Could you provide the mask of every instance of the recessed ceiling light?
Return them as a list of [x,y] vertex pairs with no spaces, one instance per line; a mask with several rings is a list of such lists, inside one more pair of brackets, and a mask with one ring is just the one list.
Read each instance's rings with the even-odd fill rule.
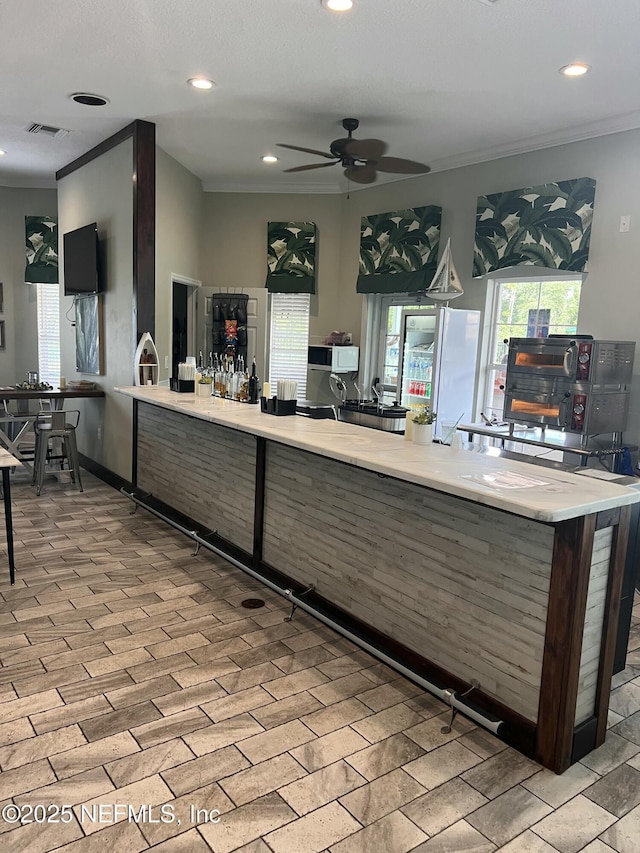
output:
[[104,106],[108,104],[109,100],[103,96],[87,93],[78,92],[69,96],[71,100],[79,104],[89,106]]
[[5,156],[6,152],[4,150],[0,149],[0,156]]
[[273,155],[265,155],[262,157],[262,161],[266,163],[273,163],[278,162],[279,158]]
[[591,66],[585,63],[578,62],[576,63],[572,63],[561,68],[560,71],[564,76],[571,77],[577,77],[585,75],[591,70]]
[[195,77],[188,80],[189,85],[197,89],[204,90],[209,90],[215,87],[215,83],[211,80],[206,78],[200,77]]
[[322,6],[331,11],[342,12],[347,11],[351,9],[353,5],[353,0],[322,0]]

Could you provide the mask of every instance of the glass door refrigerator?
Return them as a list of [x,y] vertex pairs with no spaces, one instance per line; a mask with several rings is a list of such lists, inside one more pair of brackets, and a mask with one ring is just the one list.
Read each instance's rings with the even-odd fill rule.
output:
[[398,374],[398,399],[402,405],[414,410],[426,404],[438,414],[434,426],[434,438],[448,440],[456,422],[471,422],[473,417],[477,356],[480,326],[480,311],[442,307],[431,310],[404,310],[402,314],[400,343],[401,365]]

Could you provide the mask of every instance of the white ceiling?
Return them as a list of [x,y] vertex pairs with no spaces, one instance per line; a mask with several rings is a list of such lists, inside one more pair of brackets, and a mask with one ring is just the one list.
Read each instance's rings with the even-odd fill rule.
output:
[[[640,2],[636,0],[419,0],[354,0],[353,11],[340,15],[324,11],[319,0],[79,0],[0,0],[0,150],[0,186],[55,186],[54,172],[136,118],[156,123],[158,144],[201,179],[206,190],[289,192],[341,192],[347,188],[340,166],[297,174],[283,174],[282,169],[322,159],[275,147],[279,141],[328,151],[329,141],[342,136],[341,118],[352,115],[362,122],[356,137],[377,137],[389,142],[389,155],[419,160],[439,170],[610,132],[640,127]],[[108,96],[110,105],[95,109],[74,104],[68,96],[77,90]],[[60,140],[25,133],[32,121],[69,129],[71,133]],[[571,80],[559,75],[558,68],[579,59],[594,68],[585,78]],[[196,74],[211,77],[218,85],[210,93],[193,90],[185,81]],[[260,162],[263,153],[278,152],[281,162],[268,166]],[[398,180],[398,175],[379,175],[379,182]]]

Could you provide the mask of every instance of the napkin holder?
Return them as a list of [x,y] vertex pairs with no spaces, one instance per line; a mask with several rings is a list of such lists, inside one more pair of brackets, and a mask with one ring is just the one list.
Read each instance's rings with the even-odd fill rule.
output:
[[180,393],[195,393],[195,380],[184,380],[177,378],[171,378],[170,383],[170,390]]
[[297,414],[296,413],[297,400],[281,400],[274,396],[270,398],[260,397],[261,412],[278,416],[291,415]]

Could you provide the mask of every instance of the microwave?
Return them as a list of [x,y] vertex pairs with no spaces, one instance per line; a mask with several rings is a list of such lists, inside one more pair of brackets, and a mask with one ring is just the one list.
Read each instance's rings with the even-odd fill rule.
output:
[[355,346],[323,345],[310,345],[308,349],[308,369],[313,370],[322,370],[337,373],[344,373],[357,372],[359,365],[359,347]]

